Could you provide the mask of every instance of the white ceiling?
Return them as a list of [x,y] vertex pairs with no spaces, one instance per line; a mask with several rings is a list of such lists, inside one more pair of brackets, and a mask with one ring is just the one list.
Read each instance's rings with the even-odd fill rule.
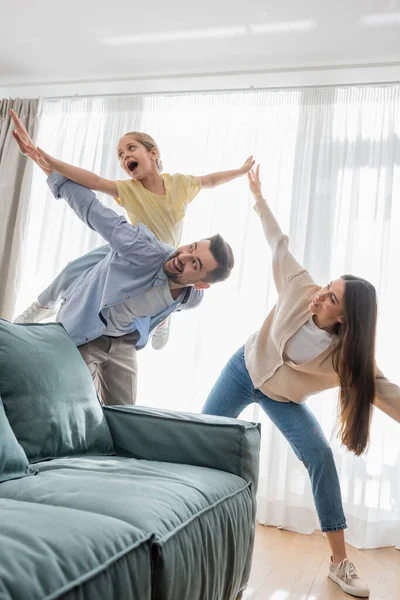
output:
[[345,64],[400,62],[400,0],[246,0],[204,0],[198,3],[191,0],[153,0],[146,2],[114,0],[15,0],[0,0],[0,85],[16,83],[108,79],[139,76],[262,70]]

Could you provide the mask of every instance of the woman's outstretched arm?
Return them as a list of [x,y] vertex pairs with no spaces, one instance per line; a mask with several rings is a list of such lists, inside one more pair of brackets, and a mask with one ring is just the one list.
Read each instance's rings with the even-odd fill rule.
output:
[[375,405],[381,410],[398,422],[400,422],[400,388],[397,384],[393,383],[385,377],[378,367],[376,367],[375,384],[376,388],[375,401]]
[[248,174],[249,186],[255,200],[254,209],[260,217],[267,242],[271,248],[272,252],[272,261],[275,284],[278,292],[279,293],[287,282],[298,274],[307,274],[309,279],[305,278],[304,283],[316,285],[306,270],[294,257],[289,250],[289,241],[288,236],[284,234],[262,193],[262,187],[259,175],[259,164],[255,170],[251,170]]

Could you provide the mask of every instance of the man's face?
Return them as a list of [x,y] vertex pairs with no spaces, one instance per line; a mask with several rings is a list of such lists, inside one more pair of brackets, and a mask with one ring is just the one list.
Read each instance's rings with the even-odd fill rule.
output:
[[170,281],[181,286],[193,285],[197,288],[206,288],[210,285],[205,282],[208,273],[216,268],[218,264],[210,251],[210,240],[201,240],[201,241],[180,247],[176,251],[163,265],[163,269]]

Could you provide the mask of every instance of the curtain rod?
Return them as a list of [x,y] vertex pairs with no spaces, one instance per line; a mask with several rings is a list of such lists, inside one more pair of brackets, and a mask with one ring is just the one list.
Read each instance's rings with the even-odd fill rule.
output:
[[260,91],[302,91],[308,89],[321,89],[351,87],[364,87],[395,86],[400,84],[400,81],[390,81],[355,83],[342,83],[324,84],[312,85],[314,84],[291,86],[250,86],[233,88],[217,89],[176,90],[172,91],[168,90],[162,91],[136,92],[103,93],[101,94],[76,94],[64,96],[41,96],[42,99],[48,101],[55,101],[63,99],[96,98],[134,97],[145,96],[168,96],[210,94],[225,94],[242,92],[243,93],[250,93]]

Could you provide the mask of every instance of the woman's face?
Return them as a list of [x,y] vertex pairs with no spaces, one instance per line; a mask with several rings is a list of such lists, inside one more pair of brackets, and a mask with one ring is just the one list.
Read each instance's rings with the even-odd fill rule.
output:
[[345,280],[341,278],[339,278],[326,285],[324,288],[320,289],[309,304],[309,310],[318,317],[319,323],[323,326],[332,326],[339,322],[343,322],[344,308]]

